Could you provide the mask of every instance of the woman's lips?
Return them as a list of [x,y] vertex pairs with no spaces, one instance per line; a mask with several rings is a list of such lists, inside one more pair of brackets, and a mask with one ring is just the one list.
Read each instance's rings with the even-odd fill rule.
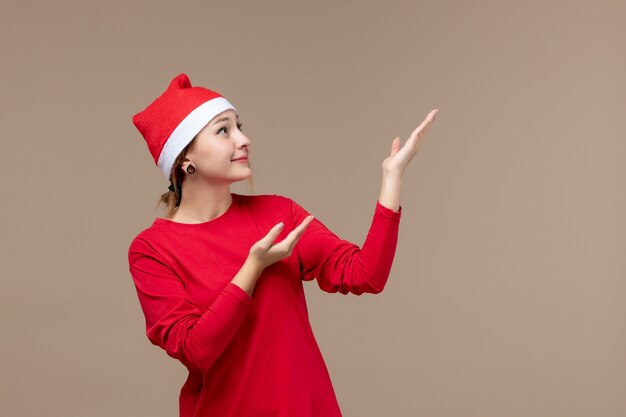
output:
[[243,158],[234,160],[232,161],[236,162],[242,162],[246,163],[248,162],[248,158]]

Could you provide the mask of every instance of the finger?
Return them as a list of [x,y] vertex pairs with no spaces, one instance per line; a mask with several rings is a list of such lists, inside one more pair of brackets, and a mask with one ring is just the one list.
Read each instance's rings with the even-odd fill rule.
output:
[[411,137],[413,137],[420,136],[421,132],[425,133],[428,129],[434,120],[439,109],[435,109],[430,112],[429,113],[419,126],[412,132]]
[[314,219],[314,215],[309,215],[295,228],[292,231],[288,236],[289,237],[292,235],[302,235],[308,226]]
[[295,228],[293,229],[283,241],[292,247],[297,243],[309,225],[314,219],[314,215],[309,215]]
[[414,137],[418,137],[423,132],[427,131],[427,130],[430,125],[432,121],[432,118],[426,117],[422,122],[412,133],[413,138]]
[[284,227],[284,223],[280,222],[274,226],[270,230],[260,241],[264,243],[263,244],[267,246],[272,244],[276,239],[281,232]]
[[391,151],[390,156],[392,156],[398,152],[400,148],[400,137],[397,137],[393,139],[391,146]]

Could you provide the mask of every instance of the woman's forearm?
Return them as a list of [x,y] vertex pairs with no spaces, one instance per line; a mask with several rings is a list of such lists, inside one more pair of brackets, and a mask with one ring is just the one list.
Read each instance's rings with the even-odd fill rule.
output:
[[256,283],[264,269],[251,261],[249,256],[231,282],[241,288],[251,297],[253,293]]
[[434,120],[439,110],[434,108],[424,120],[411,134],[403,146],[401,146],[400,136],[394,138],[391,144],[390,155],[383,160],[382,165],[382,170],[383,174],[381,191],[379,199],[380,204],[395,211],[399,210],[400,204],[399,199],[401,178],[407,166],[417,153],[422,139]]
[[380,204],[395,211],[399,211],[400,201],[401,174],[384,172],[383,170],[382,183],[379,199]]

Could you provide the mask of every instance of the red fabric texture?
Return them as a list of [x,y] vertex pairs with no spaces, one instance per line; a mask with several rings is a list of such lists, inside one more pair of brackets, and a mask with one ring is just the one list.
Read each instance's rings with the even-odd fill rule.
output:
[[231,282],[247,258],[251,246],[267,234],[281,220],[286,225],[275,242],[279,242],[310,213],[290,198],[278,195],[243,195],[232,193],[233,202],[225,213],[207,222],[194,224],[182,224],[159,217],[132,240],[128,250],[129,268],[145,318],[147,336],[151,343],[162,348],[170,356],[180,361],[189,372],[179,396],[180,417],[220,416],[225,417],[342,417],[328,371],[310,325],[302,280],[315,280],[325,292],[347,294],[380,293],[386,284],[394,257],[402,208],[396,212],[376,202],[372,223],[362,247],[338,237],[316,217],[303,234],[291,255],[266,268],[259,277],[251,296]]

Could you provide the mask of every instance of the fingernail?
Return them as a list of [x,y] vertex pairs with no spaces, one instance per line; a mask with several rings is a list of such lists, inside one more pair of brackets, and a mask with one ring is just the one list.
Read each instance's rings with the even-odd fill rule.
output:
[[284,223],[282,222],[280,222],[277,226],[278,229],[282,229],[284,227]]

